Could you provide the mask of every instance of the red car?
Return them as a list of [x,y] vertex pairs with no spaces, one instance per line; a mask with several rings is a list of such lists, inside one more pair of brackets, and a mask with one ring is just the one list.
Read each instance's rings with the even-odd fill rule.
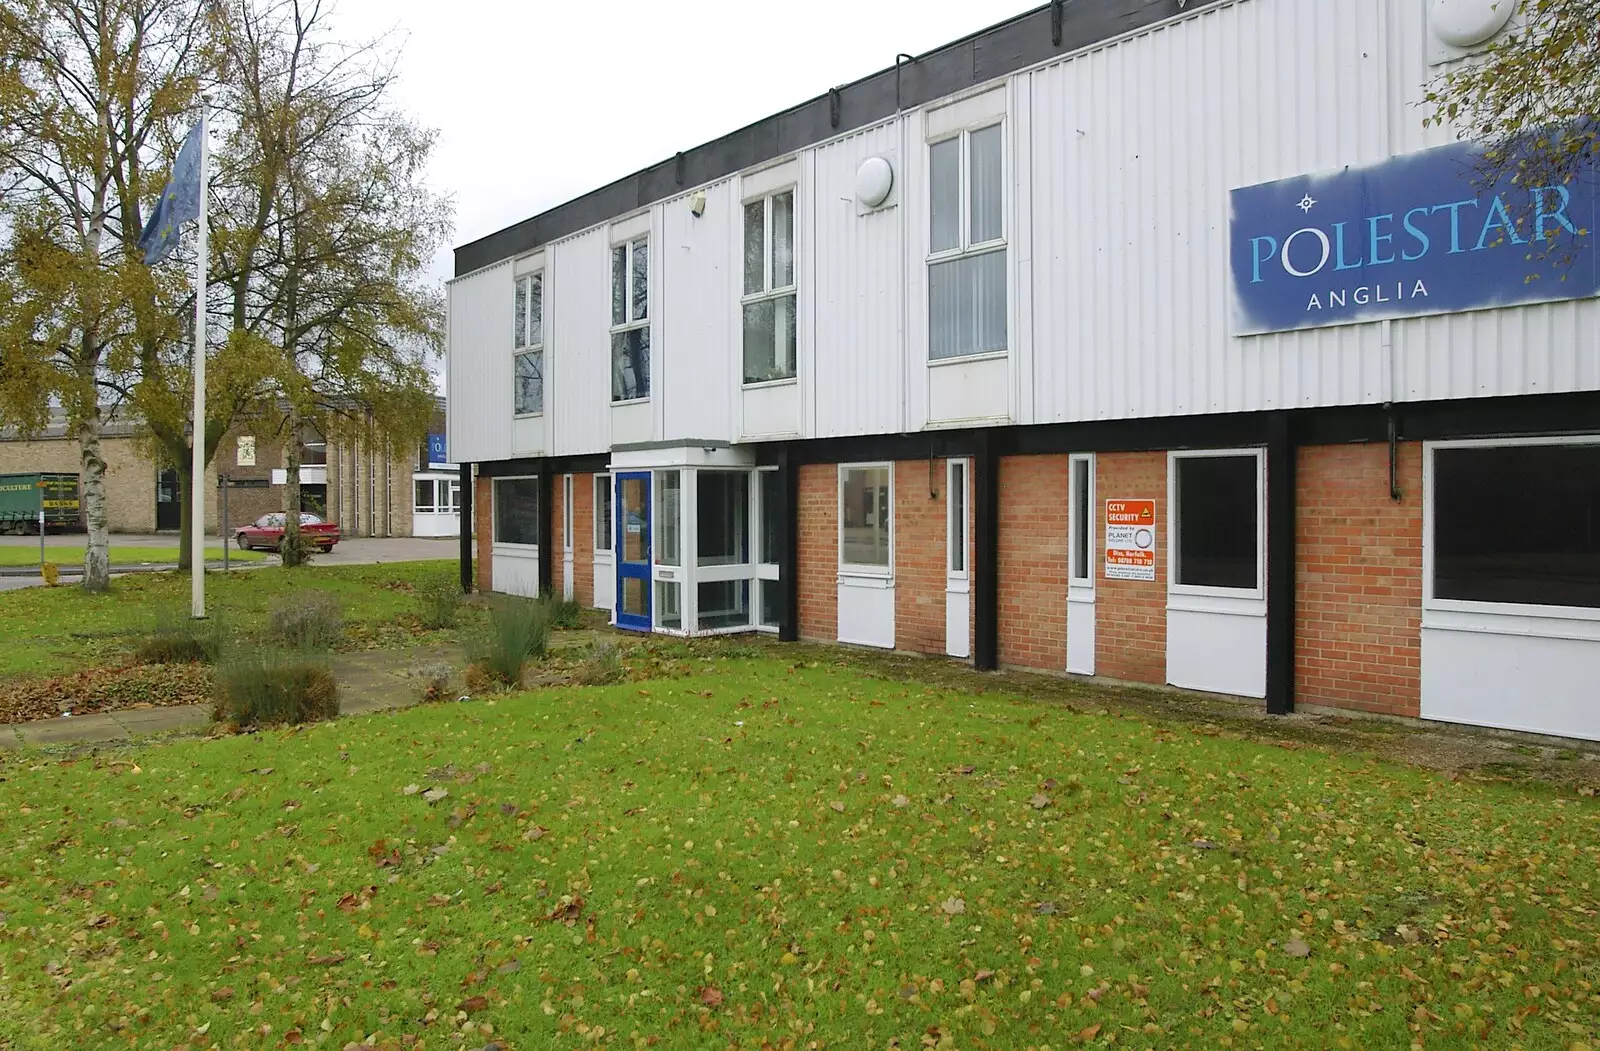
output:
[[[286,516],[282,512],[263,515],[252,524],[241,528],[235,538],[239,549],[279,550],[284,535]],[[324,553],[330,551],[341,538],[338,524],[327,522],[315,514],[302,512],[300,516],[300,531],[307,541]]]

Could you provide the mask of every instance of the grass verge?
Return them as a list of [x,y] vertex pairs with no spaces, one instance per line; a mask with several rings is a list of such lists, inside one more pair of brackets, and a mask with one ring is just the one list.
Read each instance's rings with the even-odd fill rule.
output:
[[[188,609],[189,575],[172,572],[118,577],[109,593],[95,596],[71,585],[54,589],[26,588],[0,594],[0,678],[59,674],[119,661],[153,628],[153,611],[165,607]],[[415,589],[417,581],[440,573],[454,563],[429,561],[352,566],[265,567],[237,574],[207,573],[207,611],[223,618],[229,631],[241,637],[258,638],[265,625],[272,600],[303,590],[325,591],[339,598],[345,612],[346,645],[359,648],[414,644],[422,632]]]
[[[107,549],[112,566],[124,566],[177,563],[178,546],[126,546],[112,545]],[[26,567],[39,565],[39,549],[37,545],[8,545],[0,545],[0,567]],[[61,566],[82,565],[85,553],[83,545],[46,545],[47,559]],[[231,560],[242,562],[262,561],[266,556],[260,551],[244,551],[234,548],[228,553]],[[222,561],[223,553],[221,547],[209,546],[204,550],[207,561]]]
[[65,761],[0,760],[0,913],[6,1035],[19,1047],[345,1045],[539,1048],[581,1043],[693,1048],[717,1046],[1038,1048],[1093,1044],[1280,1047],[1567,1046],[1595,1041],[1600,973],[1600,806],[1537,786],[1472,784],[1365,758],[1230,739],[1205,726],[1176,726],[1025,702],[1006,690],[976,693],[764,657],[695,661],[695,676],[432,707],[298,730]]

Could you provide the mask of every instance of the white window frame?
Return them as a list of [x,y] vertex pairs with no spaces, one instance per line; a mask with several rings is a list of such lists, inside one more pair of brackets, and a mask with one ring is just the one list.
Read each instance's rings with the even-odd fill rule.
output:
[[[946,529],[946,579],[971,580],[971,544],[970,529],[972,460],[965,458],[952,458],[946,461],[946,494],[945,507]],[[954,567],[955,556],[957,549],[956,537],[958,522],[960,537],[959,549],[962,557],[960,569]],[[961,494],[961,514],[958,519],[954,502],[950,496],[959,490]],[[954,478],[959,468],[961,476],[959,487]]]
[[[1434,454],[1438,449],[1485,447],[1580,445],[1600,445],[1600,434],[1541,437],[1472,439],[1424,442],[1423,450],[1423,590],[1424,627],[1429,627],[1427,613],[1458,614],[1474,614],[1513,618],[1533,618],[1600,623],[1600,608],[1520,603],[1497,603],[1484,601],[1436,598],[1434,594],[1435,531],[1436,515],[1435,509]],[[1584,638],[1590,637],[1591,631],[1579,628]],[[1529,634],[1546,634],[1531,630]]]
[[[615,369],[613,342],[616,335],[643,329],[650,330],[650,292],[653,284],[650,271],[655,262],[650,247],[650,237],[647,231],[612,244],[606,258],[609,276],[607,286],[611,293],[606,300],[606,309],[609,322],[607,352],[609,369]],[[644,245],[646,253],[644,317],[634,319],[636,303],[633,287],[633,263],[635,252],[639,245]],[[623,323],[615,323],[611,315],[615,290],[614,253],[620,248],[625,250],[623,314]],[[655,385],[654,364],[654,348],[653,340],[647,354],[650,391],[641,396],[622,399],[612,398],[610,404],[615,407],[648,402]]]
[[[746,389],[797,383],[799,350],[798,327],[798,286],[799,266],[797,237],[799,225],[798,207],[799,201],[798,186],[790,184],[744,199],[740,212],[740,263],[738,279],[741,293],[737,329],[741,334],[739,362],[741,383]],[[743,335],[744,331],[743,313],[746,306],[767,301],[775,301],[792,297],[796,332],[796,345],[789,375],[765,380],[749,381],[745,376]],[[762,202],[764,214],[763,237],[763,290],[752,293],[744,292],[744,263],[746,247],[745,208],[757,202]],[[773,199],[786,194],[790,197],[790,220],[791,281],[788,285],[773,287]],[[777,349],[778,331],[774,325],[774,353]]]
[[780,581],[781,572],[779,563],[762,561],[761,543],[768,510],[762,494],[763,482],[767,476],[776,474],[777,466],[759,467],[752,472],[751,489],[752,510],[751,519],[752,528],[751,543],[754,572],[754,586],[752,606],[752,622],[756,631],[776,634],[780,626],[763,624],[761,618],[764,590],[769,582],[776,583]]
[[[513,302],[515,314],[515,291],[525,284],[529,287],[525,302],[527,314],[522,318],[523,332],[529,337],[519,346],[516,341],[516,318],[513,323],[513,418],[535,418],[543,415],[545,391],[545,343],[543,337],[543,310],[544,270],[540,268],[515,277]],[[517,360],[524,357],[536,357],[541,381],[539,407],[534,411],[517,412],[515,403],[516,395],[515,372]],[[537,342],[531,339],[534,293],[536,286],[538,291],[540,324],[539,338]]]
[[[613,520],[615,515],[613,482],[611,473],[598,473],[593,476],[593,528],[591,540],[594,552],[609,554],[613,553],[613,547],[600,545],[600,531],[602,518],[606,523],[606,530],[608,534],[614,533],[615,525]],[[605,515],[601,513],[601,491],[606,492]]]
[[[1098,521],[1096,496],[1095,457],[1093,453],[1069,455],[1068,486],[1068,548],[1069,588],[1082,591],[1093,591],[1097,577],[1097,549],[1095,541]],[[1081,468],[1087,474],[1087,502],[1083,515],[1079,515],[1076,497],[1076,472]],[[1086,539],[1084,574],[1079,576],[1073,563],[1080,539]]]
[[[1168,453],[1167,530],[1167,589],[1170,594],[1239,599],[1265,599],[1266,545],[1266,501],[1265,450],[1259,447],[1172,451]],[[1179,584],[1182,517],[1178,497],[1178,465],[1181,460],[1224,457],[1251,458],[1255,460],[1256,494],[1256,587],[1251,589]]]
[[574,548],[574,510],[573,506],[575,485],[573,477],[570,473],[563,475],[563,523],[562,548],[564,553],[570,555]]
[[[924,289],[929,317],[924,358],[929,367],[983,360],[1004,358],[1009,355],[1013,337],[1010,313],[1011,279],[1008,260],[1005,268],[1006,282],[1005,298],[1006,344],[1005,348],[932,358],[932,327],[931,323],[933,276],[933,267],[954,260],[1009,250],[1008,207],[1011,195],[1007,192],[1009,132],[1004,114],[986,115],[967,124],[929,137],[925,145],[924,166],[927,172],[928,210],[924,218],[929,250],[925,260]],[[1001,178],[1000,234],[997,238],[975,243],[971,241],[971,135],[991,128],[1000,128]],[[932,188],[932,152],[934,147],[953,140],[959,140],[958,181],[958,242],[956,247],[937,251],[932,248],[933,203]]]
[[[498,517],[498,483],[522,480],[538,480],[538,474],[509,476],[493,476],[490,480],[490,527],[491,550],[517,554],[539,553],[540,548],[537,542],[530,544],[521,544],[499,540],[497,535]],[[541,506],[538,510],[541,516],[548,510]],[[536,529],[535,536],[539,535]]]
[[[891,461],[867,461],[838,464],[836,480],[836,553],[839,575],[845,577],[864,577],[893,580],[896,554],[895,517],[895,464]],[[844,482],[847,471],[855,469],[872,469],[887,468],[888,476],[888,514],[889,538],[887,566],[844,562]]]
[[[414,479],[414,499],[413,514],[431,514],[436,513],[440,510],[437,503],[438,495],[438,482],[432,478]],[[419,485],[427,485],[432,496],[427,504],[418,503],[415,499],[415,488]]]

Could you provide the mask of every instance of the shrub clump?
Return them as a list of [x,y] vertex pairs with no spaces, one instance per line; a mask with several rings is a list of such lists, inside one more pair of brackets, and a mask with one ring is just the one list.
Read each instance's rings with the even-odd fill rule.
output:
[[164,607],[156,609],[152,630],[136,645],[135,656],[141,664],[215,663],[220,659],[225,633],[221,620],[215,616],[206,620],[196,620],[179,609]]
[[421,699],[425,702],[433,702],[445,699],[450,694],[450,681],[454,671],[451,665],[444,661],[426,663],[413,667],[408,674],[417,685]]
[[616,644],[603,640],[595,640],[573,671],[573,681],[580,685],[606,685],[618,683],[624,680],[627,672],[622,662],[620,649]]
[[419,601],[420,609],[419,617],[423,628],[431,630],[454,628],[459,619],[462,597],[458,584],[450,575],[429,575],[414,586]]
[[547,593],[539,599],[547,608],[549,621],[552,628],[568,630],[576,629],[582,627],[582,607],[574,600],[562,598],[553,593]]
[[337,596],[324,591],[306,590],[274,599],[269,606],[267,633],[270,640],[284,647],[295,649],[319,650],[331,648],[343,638],[343,607]]
[[469,682],[482,681],[513,687],[520,686],[527,659],[543,657],[547,649],[550,627],[549,611],[545,602],[501,597],[490,606],[488,627],[470,643]]
[[214,719],[244,729],[262,726],[293,725],[335,718],[339,712],[338,685],[326,660],[311,653],[260,650],[228,658],[216,671]]

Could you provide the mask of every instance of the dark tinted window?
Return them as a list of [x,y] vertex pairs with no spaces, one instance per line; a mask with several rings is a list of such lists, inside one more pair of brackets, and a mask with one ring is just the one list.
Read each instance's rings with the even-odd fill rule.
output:
[[1433,505],[1434,561],[1433,595],[1437,598],[1600,608],[1600,445],[1524,446],[1449,448],[1434,451]]
[[776,563],[779,559],[778,535],[783,501],[782,479],[778,471],[764,471],[759,473],[761,518],[760,531],[761,540],[760,561],[767,563]]
[[1177,504],[1178,580],[1180,584],[1224,588],[1257,589],[1258,489],[1258,459],[1252,456],[1183,457],[1177,460]]
[[538,478],[495,479],[493,484],[494,502],[494,543],[534,545],[538,544]]

